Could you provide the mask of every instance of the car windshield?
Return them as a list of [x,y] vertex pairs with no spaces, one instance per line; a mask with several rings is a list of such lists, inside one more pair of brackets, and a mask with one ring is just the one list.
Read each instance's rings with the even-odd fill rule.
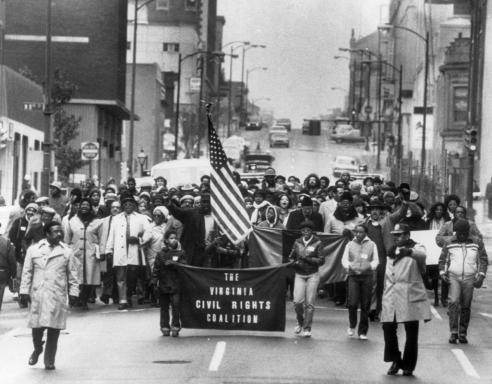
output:
[[350,159],[343,159],[338,158],[336,161],[337,164],[340,165],[355,165],[355,161]]
[[287,134],[283,133],[275,133],[273,134],[272,135],[272,139],[282,139],[287,138]]

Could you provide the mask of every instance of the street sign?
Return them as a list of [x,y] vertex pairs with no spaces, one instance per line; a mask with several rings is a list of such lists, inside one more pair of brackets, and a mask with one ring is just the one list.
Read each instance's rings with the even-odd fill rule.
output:
[[81,145],[81,156],[82,160],[98,160],[99,158],[99,143],[95,142],[82,142]]
[[24,102],[23,105],[23,109],[27,111],[35,111],[44,110],[44,103],[40,102]]
[[200,77],[191,77],[190,80],[190,91],[193,92],[198,92],[200,91],[201,81]]

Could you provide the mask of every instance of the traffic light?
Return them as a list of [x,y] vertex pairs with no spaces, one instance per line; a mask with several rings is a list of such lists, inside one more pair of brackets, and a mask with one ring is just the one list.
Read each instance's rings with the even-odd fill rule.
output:
[[477,151],[478,147],[478,132],[476,128],[472,127],[472,128],[465,130],[465,146],[470,152],[474,152]]

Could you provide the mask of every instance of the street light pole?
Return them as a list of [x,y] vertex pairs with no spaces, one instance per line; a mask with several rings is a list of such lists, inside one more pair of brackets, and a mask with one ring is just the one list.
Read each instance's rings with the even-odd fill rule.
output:
[[245,54],[249,49],[254,48],[266,48],[266,45],[262,45],[254,44],[253,45],[249,45],[247,48],[243,45],[242,60],[241,81],[240,102],[240,112],[239,116],[240,120],[240,126],[242,122],[243,124],[244,114],[243,110],[244,90],[244,74],[245,58]]
[[425,36],[412,29],[403,26],[386,24],[386,25],[378,27],[378,29],[385,29],[387,30],[392,28],[399,29],[406,31],[413,34],[419,38],[424,41],[425,46],[424,71],[424,81],[423,104],[423,112],[422,135],[421,162],[420,166],[421,166],[420,172],[421,174],[419,178],[419,189],[422,178],[425,174],[426,162],[426,133],[427,103],[428,93],[427,89],[428,81],[429,53],[429,34],[430,33],[426,32]]
[[398,110],[398,133],[397,156],[397,166],[399,178],[398,177],[398,182],[401,183],[402,175],[402,164],[401,160],[402,154],[402,131],[401,133],[402,127],[402,83],[403,71],[403,67],[400,63],[399,76],[399,96],[398,101],[399,105]]
[[179,139],[178,141],[179,131],[179,124],[180,102],[180,93],[181,75],[181,71],[182,55],[183,54],[179,53],[178,60],[178,71],[177,92],[176,110],[175,119],[175,148],[174,159],[177,160],[178,156],[178,147]]
[[132,177],[133,175],[133,151],[134,129],[135,98],[136,74],[136,49],[137,33],[138,19],[137,21],[138,13],[138,0],[135,0],[134,15],[133,41],[132,60],[132,69],[131,92],[130,121],[129,129],[128,152],[128,160],[129,176]]
[[423,109],[424,107],[423,116],[422,139],[421,167],[421,174],[419,180],[421,180],[425,173],[426,151],[426,128],[427,106],[427,99],[428,77],[428,72],[429,50],[429,34],[430,33],[426,32],[425,41],[425,59],[424,63],[425,67],[424,72],[424,82]]
[[44,109],[44,132],[43,155],[43,168],[41,188],[41,192],[43,195],[48,196],[50,180],[52,151],[51,134],[51,116],[52,112],[51,107],[51,90],[52,84],[51,63],[52,59],[51,54],[51,48],[52,34],[51,30],[52,16],[52,0],[47,0],[47,22],[46,35],[45,58],[45,75],[44,100],[45,104]]
[[[179,125],[180,103],[181,72],[182,68],[182,62],[188,58],[198,55],[198,54],[213,55],[217,57],[222,57],[225,55],[221,52],[211,51],[205,51],[202,50],[195,52],[182,57],[181,52],[178,57],[178,70],[177,93],[176,107],[175,124],[175,151],[174,158],[177,159],[178,153],[178,147]],[[202,92],[202,85],[200,85],[200,97]],[[203,71],[201,71],[201,79],[203,75]],[[199,100],[199,104],[201,104],[201,100]],[[203,83],[203,78],[200,82]],[[199,106],[199,107],[201,111],[201,107]]]
[[[254,71],[257,70],[262,70],[264,71],[268,69],[267,67],[262,67],[258,66],[247,70],[246,77],[246,90],[249,91],[248,85],[249,83],[249,74]],[[246,112],[245,121],[247,118],[248,102],[248,98],[246,98]]]
[[130,115],[129,133],[128,148],[128,157],[129,177],[133,176],[133,151],[134,129],[134,125],[135,121],[134,117],[135,111],[135,98],[136,76],[136,56],[137,42],[138,12],[140,9],[154,0],[145,0],[142,4],[138,5],[138,0],[135,0],[134,13],[133,24],[134,22],[133,37],[132,64],[131,96]]

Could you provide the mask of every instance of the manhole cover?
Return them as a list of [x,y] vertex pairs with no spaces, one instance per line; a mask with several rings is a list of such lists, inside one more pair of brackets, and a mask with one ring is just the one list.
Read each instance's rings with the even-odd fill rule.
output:
[[152,363],[157,364],[186,364],[191,363],[191,361],[185,360],[157,360],[152,362]]

